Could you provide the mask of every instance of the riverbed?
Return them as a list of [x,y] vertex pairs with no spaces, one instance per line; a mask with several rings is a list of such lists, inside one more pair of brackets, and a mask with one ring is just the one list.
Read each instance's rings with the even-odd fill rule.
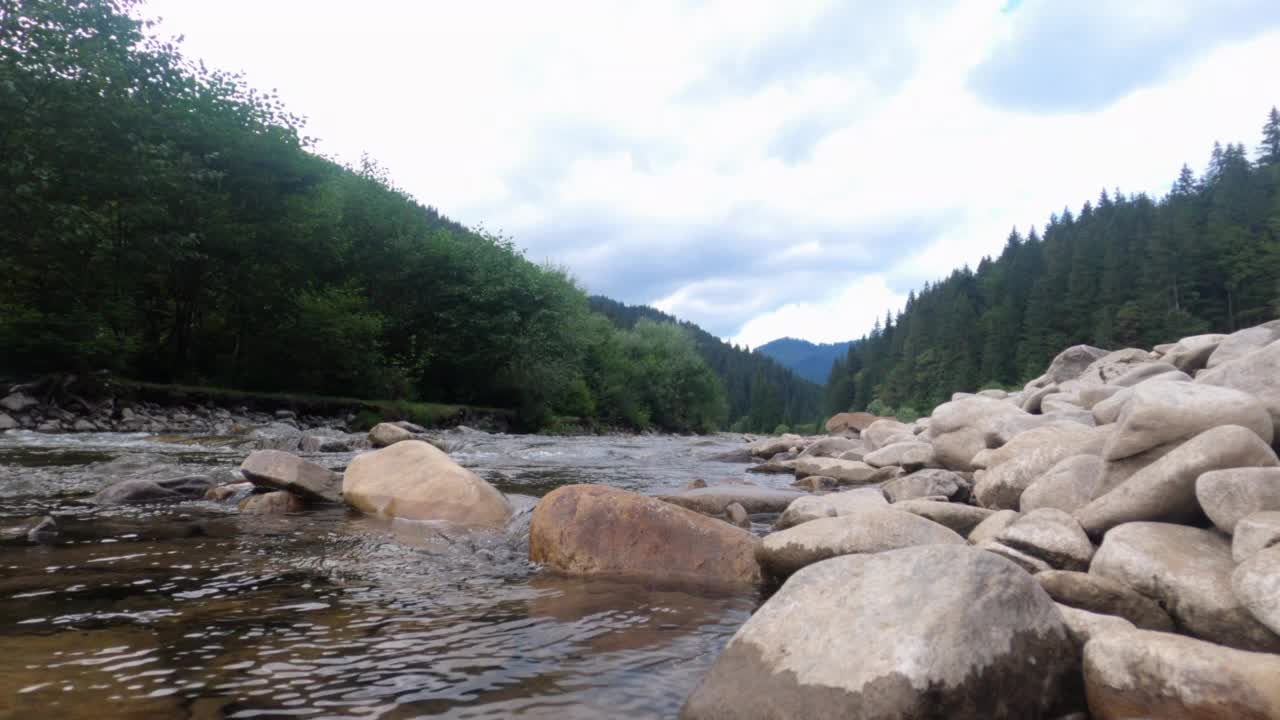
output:
[[[561,578],[540,571],[528,563],[527,513],[538,497],[563,484],[600,483],[649,494],[679,488],[698,478],[712,484],[749,478],[755,484],[784,487],[791,476],[744,475],[745,465],[713,461],[712,456],[742,447],[741,436],[686,437],[652,436],[556,437],[490,434],[474,431],[442,433],[454,458],[510,495],[522,513],[506,533],[468,534],[413,524],[390,525],[337,507],[281,517],[245,515],[213,501],[142,507],[96,507],[86,497],[116,480],[137,477],[163,479],[198,473],[229,481],[248,449],[225,438],[165,437],[117,433],[47,434],[13,431],[0,435],[0,529],[18,527],[44,515],[55,516],[61,532],[49,545],[12,540],[0,545],[0,717],[113,718],[671,718],[724,645],[762,600],[755,591],[728,593],[641,583]],[[353,455],[302,453],[309,459],[340,471]]]

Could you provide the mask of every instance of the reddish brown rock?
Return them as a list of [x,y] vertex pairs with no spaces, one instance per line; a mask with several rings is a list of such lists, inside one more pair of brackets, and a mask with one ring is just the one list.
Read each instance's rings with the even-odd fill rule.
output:
[[602,485],[571,485],[556,489],[541,500],[532,515],[530,526],[530,559],[555,571],[572,575],[621,575],[720,585],[738,585],[758,582],[761,574],[754,555],[759,540],[748,532],[717,519],[650,497]]

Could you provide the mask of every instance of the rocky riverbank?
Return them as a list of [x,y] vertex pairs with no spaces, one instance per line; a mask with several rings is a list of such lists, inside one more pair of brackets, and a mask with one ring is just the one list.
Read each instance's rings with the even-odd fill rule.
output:
[[[249,514],[292,514],[343,505],[371,517],[528,539],[528,558],[545,572],[594,582],[639,581],[648,592],[668,585],[762,595],[767,599],[729,642],[682,708],[685,718],[1280,718],[1280,460],[1274,451],[1280,408],[1280,322],[1225,336],[1198,336],[1149,350],[1064,349],[1043,375],[1016,392],[960,393],[915,423],[851,412],[831,418],[826,437],[769,437],[715,457],[723,464],[750,459],[749,471],[793,474],[794,489],[762,487],[742,476],[649,495],[592,484],[561,485],[541,498],[505,494],[449,457],[450,438],[404,423],[378,425],[366,434],[302,430],[294,417],[261,417],[285,433],[251,443],[232,483],[194,475],[163,480],[123,479],[92,498],[101,505],[209,498]],[[329,469],[300,456],[339,442],[357,453],[345,468]],[[58,523],[52,518],[27,529],[25,543],[56,542]]]

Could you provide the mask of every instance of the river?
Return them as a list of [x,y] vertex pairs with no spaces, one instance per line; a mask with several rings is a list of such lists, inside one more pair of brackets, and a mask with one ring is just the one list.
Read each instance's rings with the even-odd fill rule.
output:
[[[671,718],[724,645],[762,599],[753,591],[728,594],[616,581],[562,578],[539,572],[527,562],[527,511],[536,498],[564,483],[601,483],[645,493],[679,488],[697,478],[713,483],[744,478],[744,465],[711,461],[709,456],[741,447],[741,437],[690,438],[657,436],[559,437],[444,432],[454,458],[513,496],[525,515],[505,534],[460,534],[411,525],[390,525],[337,507],[284,517],[252,516],[209,501],[146,507],[95,507],[86,496],[117,480],[134,477],[162,479],[197,473],[228,479],[248,451],[220,439],[111,433],[50,435],[11,431],[0,435],[0,528],[12,528],[51,513],[62,530],[54,543],[37,545],[12,539],[0,545],[0,717],[113,718]],[[333,469],[343,469],[352,454],[304,454]],[[752,475],[752,483],[782,487],[791,477]]]

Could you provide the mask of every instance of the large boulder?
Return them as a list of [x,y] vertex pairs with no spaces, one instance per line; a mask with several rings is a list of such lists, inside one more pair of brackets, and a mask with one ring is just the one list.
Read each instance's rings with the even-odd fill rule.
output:
[[340,475],[328,469],[287,452],[276,450],[259,450],[251,453],[241,464],[241,474],[257,487],[273,490],[290,492],[309,500],[336,503],[342,502],[341,488],[342,480]]
[[973,397],[941,404],[933,412],[927,436],[934,446],[935,458],[945,468],[960,471],[974,470],[973,459],[979,452],[992,446],[988,439],[1002,418],[1027,415],[1019,407],[1007,401],[983,397]]
[[882,418],[865,412],[843,412],[833,416],[825,423],[825,428],[828,433],[836,433],[852,431],[860,433],[873,423]]
[[898,466],[910,471],[934,465],[934,453],[932,444],[915,440],[892,443],[864,456],[863,461],[873,467],[879,468],[891,466]]
[[886,507],[888,504],[881,490],[874,488],[859,488],[816,496],[804,496],[793,500],[779,517],[774,526],[774,530],[783,530],[810,521],[828,517],[836,517],[868,507]]
[[950,499],[966,499],[969,493],[971,484],[959,475],[951,471],[939,469],[923,469],[884,483],[881,488],[890,502],[895,503],[915,499],[940,496]]
[[1235,567],[1228,542],[1215,532],[1186,526],[1162,523],[1136,522],[1117,527],[1108,532],[1090,567],[1090,573],[1120,582],[1155,600],[1167,609],[1181,628],[1202,639],[1237,648],[1270,652],[1280,651],[1280,637],[1259,622],[1246,610],[1231,590],[1231,575]]
[[754,556],[759,540],[749,532],[730,524],[654,498],[602,485],[569,485],[550,492],[536,505],[530,522],[529,551],[531,560],[558,572],[571,575],[633,576],[678,582],[717,585],[749,585],[761,578]]
[[969,544],[980,545],[996,540],[1000,533],[1017,519],[1021,515],[1015,510],[1001,510],[991,514],[974,527],[967,537]]
[[1201,433],[1134,475],[1118,487],[1081,508],[1075,513],[1085,530],[1092,536],[1099,536],[1111,528],[1124,523],[1139,521],[1194,522],[1200,517],[1201,511],[1195,488],[1197,478],[1204,473],[1225,468],[1279,465],[1275,452],[1252,431],[1239,426],[1228,425],[1214,428]]
[[1090,426],[1068,421],[1050,421],[1043,416],[1036,417],[1038,424],[1033,427],[1029,427],[999,442],[1000,446],[981,451],[974,457],[973,464],[980,469],[992,469],[1043,447],[1061,444],[1065,440],[1076,442],[1097,439],[1098,451],[1090,454],[1099,454],[1106,431],[1100,431]]
[[805,496],[803,492],[762,487],[751,485],[716,485],[657,496],[662,500],[704,514],[718,517],[724,514],[729,505],[736,503],[740,505],[749,513],[780,513],[795,500]]
[[1182,372],[1192,373],[1205,367],[1210,357],[1228,336],[1224,334],[1206,334],[1182,338],[1163,356],[1162,360],[1172,365]]
[[1231,580],[1233,592],[1243,606],[1260,622],[1270,628],[1273,633],[1280,635],[1280,546],[1273,546],[1257,552],[1243,562],[1233,571]]
[[852,509],[839,516],[813,520],[766,536],[757,551],[756,557],[766,577],[783,579],[805,566],[839,555],[874,553],[910,546],[936,544],[964,544],[964,539],[949,529],[917,515],[888,508],[865,507]]
[[9,415],[5,413],[0,412],[0,432],[8,430],[17,429],[21,425]]
[[1202,508],[1217,528],[1228,534],[1232,534],[1238,522],[1245,517],[1256,512],[1267,511],[1280,511],[1280,467],[1249,467],[1211,471],[1200,475],[1195,484],[1196,496]]
[[1268,511],[1252,514],[1237,522],[1232,540],[1232,557],[1235,562],[1241,563],[1263,549],[1280,544],[1280,511]]
[[1021,515],[1001,531],[996,538],[999,543],[1041,560],[1056,569],[1075,570],[1086,570],[1094,553],[1094,547],[1075,519],[1064,511],[1052,508],[1042,508]]
[[384,422],[376,425],[369,431],[368,438],[371,445],[376,448],[385,448],[397,443],[413,439],[413,433],[406,429],[396,424],[388,422]]
[[144,504],[166,502],[176,502],[202,499],[213,485],[213,479],[202,475],[193,475],[157,481],[142,479],[130,479],[115,483],[101,490],[91,498],[92,502],[102,505],[135,504]]
[[1033,482],[1051,469],[1060,461],[1075,455],[1095,455],[1100,451],[1108,435],[1108,429],[1074,425],[1072,429],[1064,427],[1049,427],[1026,432],[1014,438],[1008,445],[1016,445],[1018,452],[1007,461],[990,468],[974,483],[974,496],[980,506],[999,509],[1014,509],[1019,507],[1022,494]]
[[1061,570],[1050,570],[1036,574],[1036,579],[1056,602],[1092,612],[1120,617],[1142,629],[1172,632],[1175,627],[1167,612],[1154,601],[1124,584],[1096,574]]
[[1110,436],[1103,450],[1103,459],[1116,460],[1132,456],[1163,444],[1191,437],[1211,428],[1226,425],[1237,425],[1248,428],[1270,445],[1273,438],[1273,424],[1267,410],[1253,398],[1242,392],[1228,388],[1182,382],[1148,381],[1133,388],[1131,397],[1120,414],[1115,432]]
[[490,484],[452,460],[447,454],[430,444],[419,440],[400,441],[385,448],[356,456],[349,465],[343,478],[342,493],[345,501],[353,507],[364,512],[392,518],[439,521],[468,526],[499,528],[505,526],[512,514],[512,508],[505,496]]
[[997,512],[961,503],[944,502],[922,499],[899,501],[893,504],[894,509],[918,515],[949,528],[962,536],[966,537],[987,518]]
[[1280,339],[1264,347],[1231,361],[1203,371],[1197,375],[1195,383],[1228,388],[1238,390],[1254,398],[1265,407],[1272,416],[1273,424],[1280,424]]
[[1212,369],[1242,357],[1271,343],[1280,340],[1280,320],[1275,320],[1261,325],[1241,330],[1229,335],[1219,344],[1210,357],[1207,363],[1207,368]]
[[1008,561],[975,549],[952,545],[936,545],[830,559],[799,571],[742,626],[685,704],[680,716],[686,720],[760,720],[781,718],[883,720],[900,718],[961,720],[1056,717],[1058,700],[1078,686],[1079,658],[1055,605],[1030,576]]
[[843,484],[852,485],[863,485],[885,481],[895,476],[891,468],[875,468],[862,461],[823,457],[801,457],[796,460],[794,471],[798,479],[813,475],[833,477]]
[[6,396],[0,400],[0,408],[15,413],[20,413],[28,409],[39,405],[39,401],[34,398],[19,391]]
[[[1113,379],[1106,385],[1100,387],[1122,388],[1131,387],[1154,378],[1179,372],[1177,368],[1166,362],[1152,362],[1132,366],[1123,374]],[[1098,395],[1098,390],[1091,388],[1090,397]]]
[[1093,455],[1073,455],[1060,461],[1032,482],[1020,496],[1020,511],[1027,512],[1042,508],[1054,508],[1068,512],[1072,512],[1089,503],[1093,498],[1094,493],[1104,474],[1105,464],[1100,457]]
[[1280,717],[1280,656],[1235,650],[1173,634],[1138,630],[1125,632],[1105,632],[1095,636],[1084,648],[1083,659],[1084,680],[1090,713],[1095,720],[1135,720],[1139,718],[1157,718],[1165,720],[1273,720]]

